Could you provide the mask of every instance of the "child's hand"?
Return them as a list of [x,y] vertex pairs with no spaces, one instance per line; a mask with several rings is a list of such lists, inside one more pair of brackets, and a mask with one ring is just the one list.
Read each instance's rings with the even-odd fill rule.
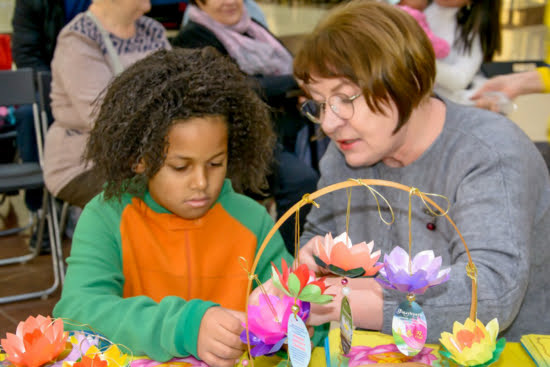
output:
[[233,366],[238,358],[243,354],[244,346],[240,339],[240,334],[243,329],[239,315],[233,311],[219,307],[212,307],[205,312],[200,325],[197,344],[197,351],[198,357],[210,366],[217,367]]

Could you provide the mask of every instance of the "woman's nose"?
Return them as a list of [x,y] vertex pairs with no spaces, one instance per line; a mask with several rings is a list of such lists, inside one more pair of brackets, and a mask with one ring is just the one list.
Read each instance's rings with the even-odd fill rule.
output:
[[333,110],[327,105],[324,112],[324,117],[321,124],[321,127],[325,134],[329,135],[335,131],[345,123],[345,121],[335,114]]

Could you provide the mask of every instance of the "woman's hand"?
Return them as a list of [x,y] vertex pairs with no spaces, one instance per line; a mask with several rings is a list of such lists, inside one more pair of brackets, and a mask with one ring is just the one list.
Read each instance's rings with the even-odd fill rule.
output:
[[317,276],[329,275],[329,273],[327,270],[317,265],[312,255],[320,256],[316,252],[315,248],[318,241],[323,241],[324,239],[323,237],[318,235],[310,239],[300,250],[298,256],[299,264],[306,264],[310,270],[314,271]]
[[241,357],[244,351],[244,345],[240,339],[240,334],[243,329],[244,314],[242,313],[220,307],[212,307],[205,312],[200,325],[197,344],[197,353],[198,357],[210,366],[217,367],[227,367],[234,366],[236,360]]
[[512,100],[521,95],[532,93],[542,93],[544,90],[544,85],[539,73],[535,70],[532,71],[502,75],[497,76],[490,79],[481,86],[471,98],[475,102],[477,107],[486,109],[498,112],[498,106],[494,101],[495,99],[490,94],[501,93],[505,95],[508,99]]

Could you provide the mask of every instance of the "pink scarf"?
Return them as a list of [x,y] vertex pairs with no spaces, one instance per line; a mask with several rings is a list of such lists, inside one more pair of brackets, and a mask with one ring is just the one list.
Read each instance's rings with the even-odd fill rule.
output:
[[214,33],[217,38],[224,46],[230,55],[237,63],[242,71],[249,75],[283,75],[292,74],[292,57],[281,43],[263,27],[251,20],[245,8],[243,8],[243,13],[239,22],[231,26],[224,25],[214,20],[207,14],[195,6],[190,4],[188,8],[189,19],[194,22],[202,25]]

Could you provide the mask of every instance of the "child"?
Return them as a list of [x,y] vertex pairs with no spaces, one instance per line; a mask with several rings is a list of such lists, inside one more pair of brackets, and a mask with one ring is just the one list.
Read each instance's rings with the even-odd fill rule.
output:
[[[135,355],[146,354],[153,359],[165,361],[173,357],[193,355],[210,365],[231,366],[245,349],[239,340],[244,314],[248,277],[239,258],[243,256],[251,267],[257,250],[273,224],[265,209],[254,201],[233,191],[231,181],[237,190],[250,189],[258,192],[263,186],[275,139],[267,109],[250,87],[246,78],[233,63],[211,48],[200,50],[181,49],[157,52],[131,66],[112,82],[107,92],[88,142],[85,159],[94,163],[96,172],[106,178],[105,190],[85,207],[76,229],[65,283],[61,299],[54,309],[54,315],[88,325],[114,342],[130,347]],[[269,278],[271,261],[279,265],[281,257],[292,261],[278,232],[266,248],[257,269],[262,282]]]

